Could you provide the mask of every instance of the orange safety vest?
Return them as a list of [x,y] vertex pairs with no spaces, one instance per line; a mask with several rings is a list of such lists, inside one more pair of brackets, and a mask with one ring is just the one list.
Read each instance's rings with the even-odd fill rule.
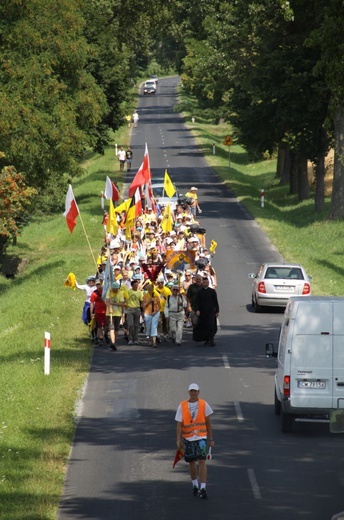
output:
[[200,398],[198,401],[198,409],[196,418],[193,421],[188,405],[189,401],[188,400],[181,402],[182,418],[182,436],[185,438],[191,437],[194,435],[201,437],[207,437],[207,432],[205,412],[206,402]]

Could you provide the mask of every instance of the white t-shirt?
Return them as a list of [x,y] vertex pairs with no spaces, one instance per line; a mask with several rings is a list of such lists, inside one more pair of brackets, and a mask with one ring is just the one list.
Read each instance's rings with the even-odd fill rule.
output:
[[[194,402],[188,402],[189,408],[190,413],[193,420],[196,418],[198,410],[198,405],[199,401],[198,400]],[[182,412],[181,403],[178,407],[175,417],[175,421],[180,422],[182,422]],[[205,401],[205,416],[207,417],[213,413],[213,411],[209,404]],[[201,436],[193,435],[192,437],[188,437],[188,441],[193,441],[205,438],[205,436]]]

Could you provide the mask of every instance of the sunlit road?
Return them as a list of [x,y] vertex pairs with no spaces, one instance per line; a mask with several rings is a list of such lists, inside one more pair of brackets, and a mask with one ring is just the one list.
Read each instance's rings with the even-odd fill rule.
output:
[[[180,191],[184,193],[193,185],[197,186],[202,211],[201,224],[207,231],[207,242],[213,239],[219,243],[213,263],[218,275],[218,293],[220,305],[220,324],[215,349],[194,343],[186,330],[182,347],[166,343],[154,350],[144,344],[129,347],[121,338],[117,353],[103,348],[95,349],[79,422],[69,464],[64,494],[59,513],[59,520],[151,520],[228,519],[325,520],[344,509],[343,435],[330,435],[327,426],[297,425],[291,435],[281,434],[279,418],[273,413],[273,377],[275,362],[264,357],[264,346],[267,341],[277,341],[282,312],[253,313],[250,306],[250,282],[246,274],[254,271],[265,260],[282,260],[279,254],[230,192],[226,191],[212,170],[208,167],[179,115],[172,110],[176,102],[176,79],[164,79],[159,82],[157,95],[139,98],[140,125],[133,130],[131,143],[134,153],[133,170],[137,170],[142,160],[145,141],[148,145],[153,176],[162,176],[166,167]],[[172,470],[175,447],[175,411],[179,402],[187,397],[187,386],[195,381],[201,386],[201,396],[209,402],[214,410],[213,421],[215,446],[208,474],[209,501],[192,497],[187,465],[182,461]],[[232,153],[232,168],[236,158]]]

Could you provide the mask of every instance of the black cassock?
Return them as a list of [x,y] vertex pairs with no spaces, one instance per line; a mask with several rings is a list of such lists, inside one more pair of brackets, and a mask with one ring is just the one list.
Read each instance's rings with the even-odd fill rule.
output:
[[195,310],[200,312],[200,313],[197,325],[193,331],[193,341],[205,341],[207,340],[212,341],[217,331],[217,327],[216,314],[219,313],[219,307],[216,290],[210,288],[206,288],[202,287],[197,293],[195,301]]

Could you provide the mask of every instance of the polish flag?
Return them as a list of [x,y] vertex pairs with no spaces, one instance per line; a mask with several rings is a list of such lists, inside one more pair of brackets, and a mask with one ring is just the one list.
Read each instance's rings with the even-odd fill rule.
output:
[[71,233],[72,233],[74,228],[76,224],[76,219],[79,214],[79,210],[74,196],[73,190],[71,185],[69,185],[66,197],[65,206],[65,212],[62,214],[65,216],[67,225]]
[[151,176],[149,156],[147,142],[145,145],[145,152],[144,156],[143,161],[131,184],[129,188],[129,195],[131,198],[134,194],[136,189],[143,186],[151,181]]
[[105,190],[105,198],[109,200],[116,201],[120,200],[119,199],[119,192],[116,186],[107,175],[106,179]]

